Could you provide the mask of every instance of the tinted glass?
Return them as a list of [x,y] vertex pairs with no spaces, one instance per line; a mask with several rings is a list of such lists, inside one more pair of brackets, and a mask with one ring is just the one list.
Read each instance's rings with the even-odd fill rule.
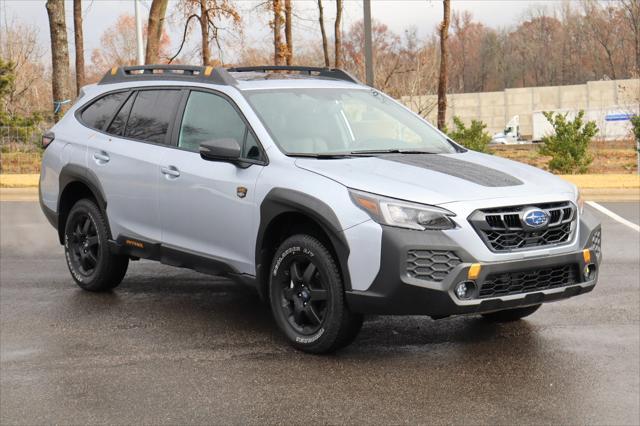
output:
[[372,150],[412,150],[436,153],[455,153],[455,149],[442,134],[424,120],[415,115],[390,98],[375,90],[351,89],[272,89],[247,91],[245,95],[283,152],[293,154],[297,153],[316,154],[347,153]]
[[165,143],[169,125],[173,118],[175,110],[181,95],[179,90],[145,90],[138,92],[126,126],[125,136],[132,138],[155,143]]
[[133,104],[135,96],[136,95],[132,94],[121,108],[107,130],[108,133],[119,136],[123,134],[129,113]]
[[234,138],[243,147],[247,130],[246,125],[234,107],[225,99],[214,94],[194,91],[190,95],[185,110],[180,132],[178,146],[196,152],[202,142],[226,138]]
[[111,94],[110,94],[98,99],[82,112],[82,121],[88,126],[102,131],[114,115],[121,104],[126,98],[129,92],[120,92]]

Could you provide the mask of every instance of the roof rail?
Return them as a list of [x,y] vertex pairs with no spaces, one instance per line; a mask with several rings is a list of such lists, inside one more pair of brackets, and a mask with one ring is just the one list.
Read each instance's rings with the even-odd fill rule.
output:
[[359,84],[360,82],[353,76],[344,70],[336,68],[320,67],[292,66],[249,66],[247,67],[234,67],[226,69],[229,72],[260,72],[283,71],[292,71],[304,73],[311,75],[347,81]]
[[185,80],[233,86],[237,85],[237,81],[229,72],[254,72],[293,71],[328,78],[342,80],[359,84],[357,79],[345,71],[335,68],[292,66],[260,66],[224,68],[220,67],[183,65],[173,65],[161,64],[159,65],[149,65],[114,67],[109,70],[100,81],[98,85],[126,82],[134,80]]
[[135,80],[185,80],[206,82],[223,85],[233,85],[237,83],[224,68],[215,68],[211,66],[173,65],[162,64],[160,65],[146,65],[136,66],[114,67],[109,70],[103,77],[98,84],[110,84],[130,81]]

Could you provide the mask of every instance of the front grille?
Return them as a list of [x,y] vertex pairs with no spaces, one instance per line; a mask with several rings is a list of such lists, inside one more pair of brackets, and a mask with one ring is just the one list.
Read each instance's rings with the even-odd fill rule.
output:
[[598,259],[600,259],[601,255],[601,229],[599,229],[593,233],[591,239],[590,249],[594,251]]
[[[520,250],[566,243],[570,240],[575,228],[576,210],[573,204],[569,202],[545,203],[533,205],[527,205],[478,210],[469,216],[469,221],[488,247],[493,251],[498,252]],[[523,220],[523,213],[532,208],[537,208],[546,212],[548,216],[548,223],[543,227],[536,229],[525,224]]]
[[458,265],[462,263],[461,259],[453,251],[439,250],[409,250],[407,254],[407,262],[406,266],[407,272],[411,277],[424,280],[440,282]]
[[488,276],[479,291],[479,298],[487,298],[532,292],[566,286],[579,283],[579,277],[577,265],[572,264],[555,267],[525,271],[494,274]]

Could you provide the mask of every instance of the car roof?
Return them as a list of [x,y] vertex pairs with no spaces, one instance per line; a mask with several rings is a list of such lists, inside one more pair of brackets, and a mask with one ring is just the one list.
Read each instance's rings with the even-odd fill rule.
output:
[[363,87],[357,79],[341,69],[321,67],[283,66],[261,66],[251,67],[215,68],[211,66],[169,65],[143,65],[145,66],[115,67],[108,71],[97,85],[102,86],[129,86],[129,84],[116,84],[120,83],[134,83],[130,86],[145,86],[149,83],[166,85],[179,82],[203,85],[230,86],[242,91],[248,90],[284,88],[328,88]]

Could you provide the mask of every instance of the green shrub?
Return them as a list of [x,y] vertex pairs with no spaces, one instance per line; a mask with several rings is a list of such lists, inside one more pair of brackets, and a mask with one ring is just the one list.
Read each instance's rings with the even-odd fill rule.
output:
[[467,128],[459,117],[455,116],[453,118],[455,129],[450,131],[445,127],[443,130],[449,137],[458,143],[471,150],[487,153],[489,152],[488,146],[491,140],[491,135],[485,131],[487,126],[482,121],[476,120],[472,120],[471,125]]
[[631,122],[633,130],[634,135],[636,140],[636,142],[640,143],[640,115],[635,115],[631,117]]
[[543,113],[546,118],[553,127],[555,131],[554,135],[544,137],[542,140],[543,144],[540,149],[540,154],[552,157],[548,165],[551,171],[567,174],[585,173],[593,159],[588,150],[591,140],[597,133],[598,129],[594,121],[584,121],[585,112],[581,109],[574,120],[567,120],[567,114],[548,112]]

